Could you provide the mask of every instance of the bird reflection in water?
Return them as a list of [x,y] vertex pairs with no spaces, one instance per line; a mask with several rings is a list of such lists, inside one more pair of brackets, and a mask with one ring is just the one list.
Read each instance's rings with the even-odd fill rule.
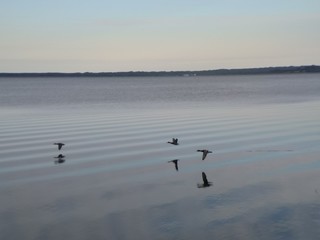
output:
[[173,159],[175,160],[168,161],[168,163],[173,162],[175,166],[176,171],[178,171],[178,163],[179,159]]
[[212,182],[210,182],[207,180],[207,176],[206,176],[205,172],[202,172],[202,177],[203,183],[198,183],[197,186],[199,188],[204,188],[212,186]]
[[65,158],[64,160],[65,156],[61,154],[60,153],[57,157],[53,157],[55,158],[58,159],[53,162],[56,164],[61,164],[65,162]]

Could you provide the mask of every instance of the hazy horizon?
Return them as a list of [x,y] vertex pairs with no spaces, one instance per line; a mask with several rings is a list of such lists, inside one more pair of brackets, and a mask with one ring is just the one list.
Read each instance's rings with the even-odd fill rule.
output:
[[47,74],[54,73],[68,74],[79,73],[91,73],[95,74],[102,73],[117,73],[144,72],[148,73],[149,72],[153,72],[157,73],[164,72],[193,72],[210,71],[229,70],[258,69],[276,68],[280,68],[293,67],[291,68],[300,67],[314,66],[318,66],[320,65],[311,64],[310,65],[288,66],[290,65],[284,66],[266,66],[256,67],[236,68],[227,68],[207,69],[202,69],[196,70],[192,69],[178,70],[154,70],[146,71],[142,70],[130,71],[122,70],[124,71],[94,71],[96,72],[90,71],[83,71],[85,70],[74,72],[70,72],[64,71],[66,72],[61,72],[55,71],[57,72],[50,71],[34,72],[30,71],[22,72],[0,72],[0,74]]
[[295,0],[269,1],[257,2],[252,0],[238,1],[234,0],[218,1],[173,0],[149,1],[144,0],[115,2],[96,0],[91,1],[77,0],[43,2],[34,0],[22,2],[14,0],[9,2],[3,2],[0,11],[0,28],[2,35],[0,46],[0,72],[113,72],[136,71],[193,71],[224,68],[229,69],[281,66],[320,65],[320,50],[318,46],[320,39],[320,33],[317,29],[320,22],[320,2],[313,0],[301,1]]

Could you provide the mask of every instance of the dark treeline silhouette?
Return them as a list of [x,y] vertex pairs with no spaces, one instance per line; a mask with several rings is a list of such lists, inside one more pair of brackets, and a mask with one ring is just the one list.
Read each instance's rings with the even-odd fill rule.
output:
[[82,72],[68,73],[53,72],[35,73],[0,73],[0,77],[157,77],[180,76],[204,76],[227,75],[239,75],[262,74],[277,74],[300,73],[320,73],[320,66],[314,65],[310,65],[308,66],[295,66],[275,67],[255,68],[233,69],[204,70],[200,71],[141,71],[119,72],[88,72],[80,73]]

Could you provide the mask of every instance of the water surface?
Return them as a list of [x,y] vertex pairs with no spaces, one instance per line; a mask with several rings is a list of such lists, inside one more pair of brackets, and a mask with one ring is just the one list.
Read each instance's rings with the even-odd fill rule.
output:
[[[320,129],[320,86],[320,74],[204,77],[146,78],[0,78],[0,239],[191,239],[317,239],[320,233],[320,163],[319,159]],[[213,186],[199,189],[196,184],[202,183],[202,172],[206,173]],[[213,151],[203,162],[197,150],[205,148]],[[61,153],[65,156],[65,161],[59,164],[54,157]],[[167,143],[173,137],[179,138],[179,145],[175,146]],[[168,161],[179,158],[179,171]],[[60,152],[53,142],[65,142],[64,146]]]

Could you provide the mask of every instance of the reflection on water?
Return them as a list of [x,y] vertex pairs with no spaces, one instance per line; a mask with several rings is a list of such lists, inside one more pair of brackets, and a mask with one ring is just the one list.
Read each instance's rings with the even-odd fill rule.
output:
[[[320,210],[319,181],[320,172],[319,149],[320,140],[319,89],[318,75],[287,75],[283,76],[271,76],[222,78],[150,79],[96,79],[92,80],[36,79],[0,79],[0,123],[0,239],[168,239],[286,239],[317,239],[319,235]],[[200,160],[199,150],[211,149],[215,152],[206,156],[205,161]],[[179,147],[165,143],[173,136],[179,136]],[[68,144],[59,150],[51,144],[61,141]],[[62,94],[53,99],[51,92]],[[60,102],[53,104],[57,97]],[[51,91],[60,87],[60,91]]]
[[53,162],[56,164],[61,164],[65,162],[65,159],[60,158],[56,160]]
[[62,154],[57,155],[59,156],[53,157],[57,159],[53,162],[56,164],[61,164],[65,162],[65,156]]

